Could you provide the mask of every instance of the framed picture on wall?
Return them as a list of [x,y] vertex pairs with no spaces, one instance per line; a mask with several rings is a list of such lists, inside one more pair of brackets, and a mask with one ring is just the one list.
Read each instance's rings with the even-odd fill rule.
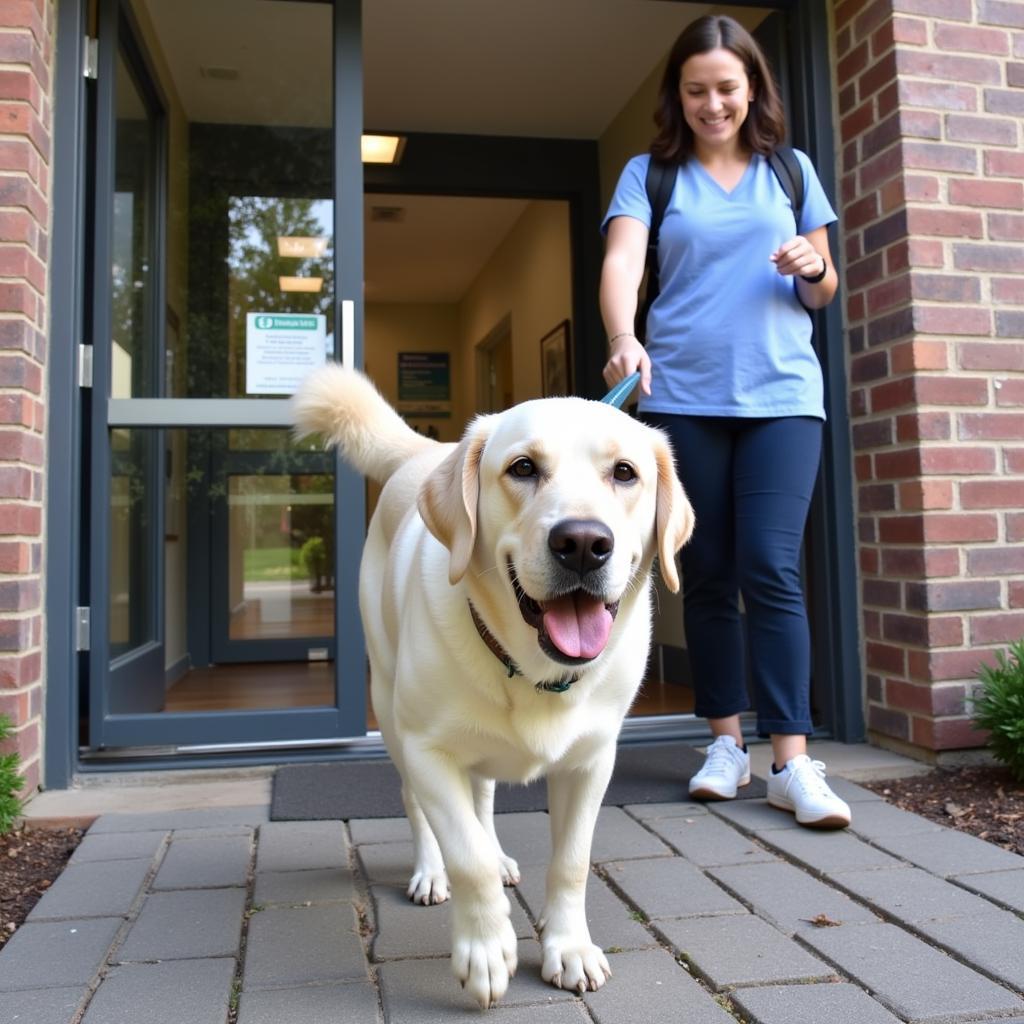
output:
[[542,393],[544,397],[572,395],[571,351],[570,342],[570,322],[567,318],[540,339],[540,345]]

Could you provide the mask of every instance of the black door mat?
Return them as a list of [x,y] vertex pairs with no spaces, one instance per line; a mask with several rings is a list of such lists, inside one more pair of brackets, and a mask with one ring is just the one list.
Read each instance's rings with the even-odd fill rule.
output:
[[[270,818],[277,821],[350,819],[404,816],[398,773],[389,759],[379,759],[282,766],[275,772]],[[703,762],[703,755],[697,748],[682,742],[619,746],[613,777],[602,804],[612,806],[680,801],[688,799],[687,783]],[[524,785],[498,784],[495,797],[495,813],[547,810],[547,789],[543,779]],[[753,776],[750,784],[738,791],[738,798],[763,798],[766,791],[764,781]]]

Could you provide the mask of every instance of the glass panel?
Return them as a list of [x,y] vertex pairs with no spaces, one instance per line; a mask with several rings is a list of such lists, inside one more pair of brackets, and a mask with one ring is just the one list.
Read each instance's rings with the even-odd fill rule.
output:
[[284,396],[293,392],[296,375],[311,364],[333,354],[333,201],[325,200],[232,195],[227,203],[229,220],[227,392],[230,397]]
[[123,52],[118,53],[115,93],[116,113],[115,181],[113,203],[113,254],[111,272],[112,304],[111,339],[111,393],[114,398],[147,397],[156,394],[153,324],[152,223],[153,214],[152,179],[155,132],[144,99]]
[[132,0],[169,101],[167,119],[168,174],[167,305],[181,327],[168,340],[169,394],[194,398],[284,397],[333,344],[334,265],[333,4],[287,0],[174,0]]
[[286,637],[325,637],[334,633],[334,572],[333,477],[329,474],[273,475],[235,474],[228,478],[228,562],[229,638],[233,640],[262,640]]
[[110,580],[109,629],[111,660],[117,658],[156,639],[154,582],[156,565],[157,496],[159,492],[159,432],[116,430],[112,432],[112,460],[109,576]]
[[310,444],[292,444],[288,430],[253,431],[118,429],[112,433],[114,447],[110,531],[110,642],[116,677],[110,691],[112,713],[247,710],[335,705],[334,654],[334,457]]

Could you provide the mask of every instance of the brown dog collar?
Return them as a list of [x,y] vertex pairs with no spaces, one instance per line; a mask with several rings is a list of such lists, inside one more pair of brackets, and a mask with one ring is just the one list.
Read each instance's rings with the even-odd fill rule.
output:
[[[506,669],[509,678],[522,675],[521,671],[513,660],[490,631],[471,602],[467,601],[473,622],[482,641]],[[544,681],[535,684],[535,689],[550,692],[562,693],[566,691],[579,679],[579,675],[572,675],[560,680],[548,682]]]

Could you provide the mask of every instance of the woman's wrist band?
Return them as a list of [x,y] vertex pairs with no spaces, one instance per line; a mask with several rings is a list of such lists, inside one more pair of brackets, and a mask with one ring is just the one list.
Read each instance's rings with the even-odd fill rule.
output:
[[635,335],[631,332],[621,332],[611,337],[608,341],[608,345],[610,346],[616,341],[621,338],[626,337],[635,338]]
[[811,276],[800,275],[802,279],[809,284],[815,284],[821,282],[827,274],[828,268],[828,263],[826,258],[822,254],[822,269],[818,274]]

